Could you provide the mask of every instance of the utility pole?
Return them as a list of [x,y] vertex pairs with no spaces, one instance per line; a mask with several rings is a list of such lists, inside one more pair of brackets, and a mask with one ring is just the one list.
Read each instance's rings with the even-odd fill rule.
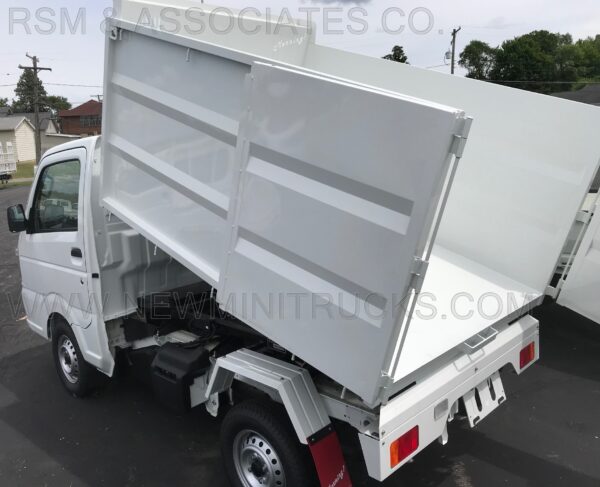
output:
[[36,165],[41,160],[41,126],[39,116],[39,107],[40,103],[39,98],[39,92],[38,88],[39,82],[38,71],[52,71],[52,68],[38,67],[39,57],[26,54],[27,57],[32,60],[33,66],[25,66],[19,65],[19,69],[24,70],[31,70],[34,74],[34,116],[35,134],[36,156]]
[[93,98],[97,98],[98,103],[99,102],[102,102],[103,95],[101,94],[97,94],[95,95],[89,95]]
[[455,65],[456,43],[456,38],[457,34],[461,31],[462,27],[457,28],[459,29],[453,29],[452,34],[452,45],[451,66],[451,74],[455,74]]

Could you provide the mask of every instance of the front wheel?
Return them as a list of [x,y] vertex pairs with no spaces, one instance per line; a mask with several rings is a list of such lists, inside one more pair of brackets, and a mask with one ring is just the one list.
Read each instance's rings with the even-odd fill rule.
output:
[[270,400],[251,400],[239,404],[230,410],[224,419],[221,432],[221,444],[223,459],[232,486],[239,487],[310,487],[318,485],[315,468],[307,448],[300,444],[284,408]]
[[75,397],[84,397],[90,394],[104,382],[104,376],[85,361],[71,327],[65,322],[61,320],[56,323],[52,333],[53,353],[55,365],[58,375],[65,388]]

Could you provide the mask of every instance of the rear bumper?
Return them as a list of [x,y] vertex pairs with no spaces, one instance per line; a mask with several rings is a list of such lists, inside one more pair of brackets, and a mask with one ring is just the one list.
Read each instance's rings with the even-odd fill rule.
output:
[[[359,433],[360,440],[369,476],[377,480],[383,481],[431,443],[440,438],[445,441],[447,434],[447,423],[453,416],[454,407],[463,396],[503,367],[511,363],[518,375],[539,359],[539,322],[530,316],[526,316],[511,325],[503,327],[495,340],[471,355],[462,355],[425,378],[410,389],[380,408],[379,438]],[[392,469],[390,462],[390,444],[418,425],[418,448]],[[535,359],[526,366],[520,369],[520,351],[531,342],[535,343]]]

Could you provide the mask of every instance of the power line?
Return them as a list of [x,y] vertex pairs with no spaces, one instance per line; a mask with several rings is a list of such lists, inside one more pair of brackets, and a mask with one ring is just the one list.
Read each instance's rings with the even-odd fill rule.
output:
[[[77,84],[55,83],[50,83],[44,82],[43,84],[46,86],[55,86],[72,87],[93,88],[103,88],[103,86],[101,85],[93,85]],[[0,84],[0,87],[9,87],[18,86],[16,85],[18,84],[15,83],[11,84]]]
[[76,84],[56,83],[45,83],[45,85],[50,86],[58,86],[73,87],[94,88],[103,88],[103,86],[101,85],[94,85]]
[[443,64],[432,66],[425,67],[424,69],[431,69],[443,67],[447,67],[449,65],[445,63]]

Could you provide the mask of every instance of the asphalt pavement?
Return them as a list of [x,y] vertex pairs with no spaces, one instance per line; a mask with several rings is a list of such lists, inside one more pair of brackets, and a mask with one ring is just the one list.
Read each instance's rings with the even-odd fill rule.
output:
[[[14,187],[0,190],[0,300],[0,487],[159,486],[226,486],[218,445],[219,422],[200,409],[182,417],[164,411],[146,388],[127,375],[116,378],[100,393],[85,400],[74,399],[63,390],[54,371],[50,346],[27,329],[20,305],[20,275],[15,251],[17,238],[7,231],[5,207],[26,201],[28,187]],[[541,319],[541,361],[520,377],[508,373],[503,376],[508,401],[473,430],[463,423],[452,423],[449,429],[450,441],[446,446],[432,444],[412,462],[383,484],[370,481],[366,476],[357,442],[351,431],[341,430],[341,436],[346,439],[345,454],[356,486],[434,487],[561,486],[575,487],[600,486],[600,327],[556,305],[546,305],[535,312]]]

